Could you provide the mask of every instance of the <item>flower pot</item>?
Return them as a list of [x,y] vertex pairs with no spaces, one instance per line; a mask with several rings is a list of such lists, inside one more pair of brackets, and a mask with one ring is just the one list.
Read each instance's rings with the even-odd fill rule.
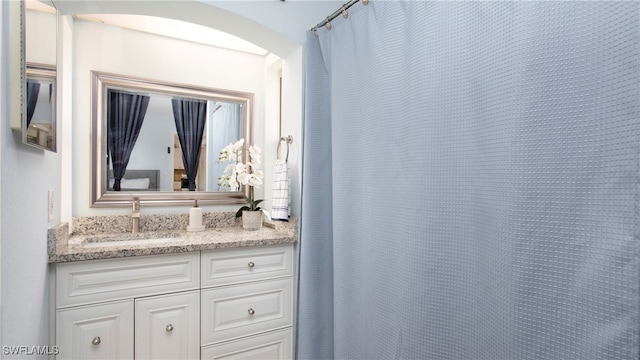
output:
[[263,217],[262,211],[258,210],[259,211],[253,211],[243,210],[242,215],[243,228],[246,230],[258,230],[262,227]]

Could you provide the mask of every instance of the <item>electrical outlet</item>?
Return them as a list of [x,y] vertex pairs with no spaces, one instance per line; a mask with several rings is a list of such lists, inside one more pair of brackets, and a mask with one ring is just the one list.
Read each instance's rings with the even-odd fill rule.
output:
[[48,220],[49,222],[53,221],[54,215],[54,192],[53,190],[49,190],[48,193]]

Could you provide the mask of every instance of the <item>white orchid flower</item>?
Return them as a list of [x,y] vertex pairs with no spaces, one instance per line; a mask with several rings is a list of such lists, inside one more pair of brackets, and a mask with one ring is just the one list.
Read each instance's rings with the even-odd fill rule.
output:
[[261,157],[262,150],[256,145],[254,145],[249,148],[250,156],[253,159],[258,159],[258,161]]
[[258,174],[259,173],[254,173],[249,176],[248,185],[253,186],[257,188],[261,185],[262,185],[262,173]]
[[244,208],[249,209],[252,211],[257,211],[262,200],[257,200],[253,198],[254,188],[262,185],[264,174],[262,170],[260,170],[262,149],[255,145],[249,146],[248,151],[249,151],[248,162],[244,163],[244,158],[242,155],[244,148],[244,137],[236,142],[229,145],[222,149],[218,162],[230,162],[231,164],[227,165],[223,173],[219,178],[219,185],[228,187],[235,191],[239,190],[241,185],[249,185],[249,206],[243,206],[236,214],[237,217]]
[[237,142],[232,145],[233,150],[236,151],[242,150],[242,149],[244,145],[244,137],[237,141]]

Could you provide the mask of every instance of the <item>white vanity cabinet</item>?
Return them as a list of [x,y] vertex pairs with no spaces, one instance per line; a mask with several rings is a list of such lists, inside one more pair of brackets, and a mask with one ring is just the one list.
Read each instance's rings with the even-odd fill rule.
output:
[[293,335],[294,253],[292,244],[195,251],[186,253],[140,256],[124,258],[70,262],[55,264],[55,344],[60,349],[57,359],[291,359],[293,354]]
[[58,359],[126,359],[141,358],[193,359],[199,357],[199,339],[200,261],[199,252],[113,259],[84,261],[56,264],[56,344],[59,349]]
[[293,289],[293,246],[287,245],[255,248],[231,249],[202,252],[201,331],[202,359],[238,359],[249,358],[292,359]]

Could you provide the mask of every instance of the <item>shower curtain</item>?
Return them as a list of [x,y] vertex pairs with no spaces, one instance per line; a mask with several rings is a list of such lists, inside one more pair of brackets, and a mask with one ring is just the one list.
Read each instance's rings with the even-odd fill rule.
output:
[[638,359],[639,350],[638,134],[639,126],[639,3],[633,2],[469,2],[371,1],[367,6],[360,2],[349,8],[349,17],[333,19],[331,31],[323,27],[307,34],[305,50],[305,102],[303,172],[296,355],[300,359]]

